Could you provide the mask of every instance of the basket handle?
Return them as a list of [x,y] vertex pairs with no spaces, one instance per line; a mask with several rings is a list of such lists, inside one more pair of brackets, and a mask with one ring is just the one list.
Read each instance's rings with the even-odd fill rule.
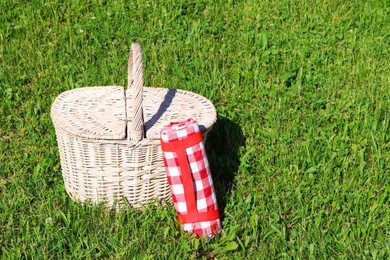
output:
[[143,77],[142,54],[141,47],[138,43],[134,43],[131,45],[128,64],[128,83],[127,90],[131,95],[131,99],[126,99],[127,103],[127,109],[128,117],[133,118],[127,124],[127,132],[128,140],[137,141],[137,142],[142,140],[144,136],[144,131],[143,127],[144,123],[143,116],[143,87],[144,81]]

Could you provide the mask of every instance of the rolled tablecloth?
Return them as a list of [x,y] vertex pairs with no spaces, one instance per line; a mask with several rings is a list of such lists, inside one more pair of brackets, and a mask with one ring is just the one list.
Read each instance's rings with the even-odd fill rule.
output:
[[183,122],[172,123],[162,129],[160,137],[167,177],[171,189],[172,197],[179,221],[185,231],[191,232],[203,237],[212,237],[221,230],[221,224],[213,182],[204,144],[202,135],[196,120],[189,119]]

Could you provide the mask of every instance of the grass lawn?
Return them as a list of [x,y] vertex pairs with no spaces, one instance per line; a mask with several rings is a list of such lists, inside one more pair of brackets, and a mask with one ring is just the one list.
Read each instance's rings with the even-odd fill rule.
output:
[[[304,259],[361,258],[390,259],[390,82],[390,6],[387,0],[271,1],[181,1],[18,1],[2,0],[0,4],[0,259],[76,259],[81,258],[144,259],[209,259],[300,258]],[[50,109],[55,97],[65,90],[87,86],[126,85],[127,55],[132,42],[139,42],[143,48],[145,86],[180,88],[198,93],[210,99],[217,109],[218,121],[206,141],[224,227],[222,234],[210,241],[203,241],[181,232],[173,207],[147,207],[141,211],[126,209],[116,213],[99,206],[90,207],[73,202],[65,192],[54,129],[50,117]]]

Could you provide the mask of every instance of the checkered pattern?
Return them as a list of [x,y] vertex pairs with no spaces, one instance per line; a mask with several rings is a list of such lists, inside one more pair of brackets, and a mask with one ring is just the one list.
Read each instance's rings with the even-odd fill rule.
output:
[[208,161],[199,127],[196,121],[191,118],[186,121],[178,123],[172,123],[168,126],[164,127],[161,132],[161,142],[168,181],[170,185],[173,201],[180,221],[184,230],[195,233],[200,236],[206,236],[211,237],[221,229],[221,225],[216,198],[214,190],[213,182]]

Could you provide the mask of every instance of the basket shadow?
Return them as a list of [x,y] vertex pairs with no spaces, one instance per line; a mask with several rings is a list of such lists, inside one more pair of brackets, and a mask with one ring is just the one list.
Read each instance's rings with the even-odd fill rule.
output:
[[206,143],[206,149],[214,182],[214,185],[222,220],[224,217],[224,210],[226,206],[229,193],[234,184],[234,178],[240,164],[239,151],[240,147],[245,144],[245,139],[240,127],[235,123],[226,118],[219,118],[208,135]]
[[161,102],[159,109],[158,107],[157,113],[152,116],[149,120],[145,122],[145,127],[146,127],[145,131],[146,131],[153,127],[160,119],[170,106],[172,103],[174,97],[175,97],[177,90],[178,89],[168,89],[168,90],[164,98],[162,104]]

